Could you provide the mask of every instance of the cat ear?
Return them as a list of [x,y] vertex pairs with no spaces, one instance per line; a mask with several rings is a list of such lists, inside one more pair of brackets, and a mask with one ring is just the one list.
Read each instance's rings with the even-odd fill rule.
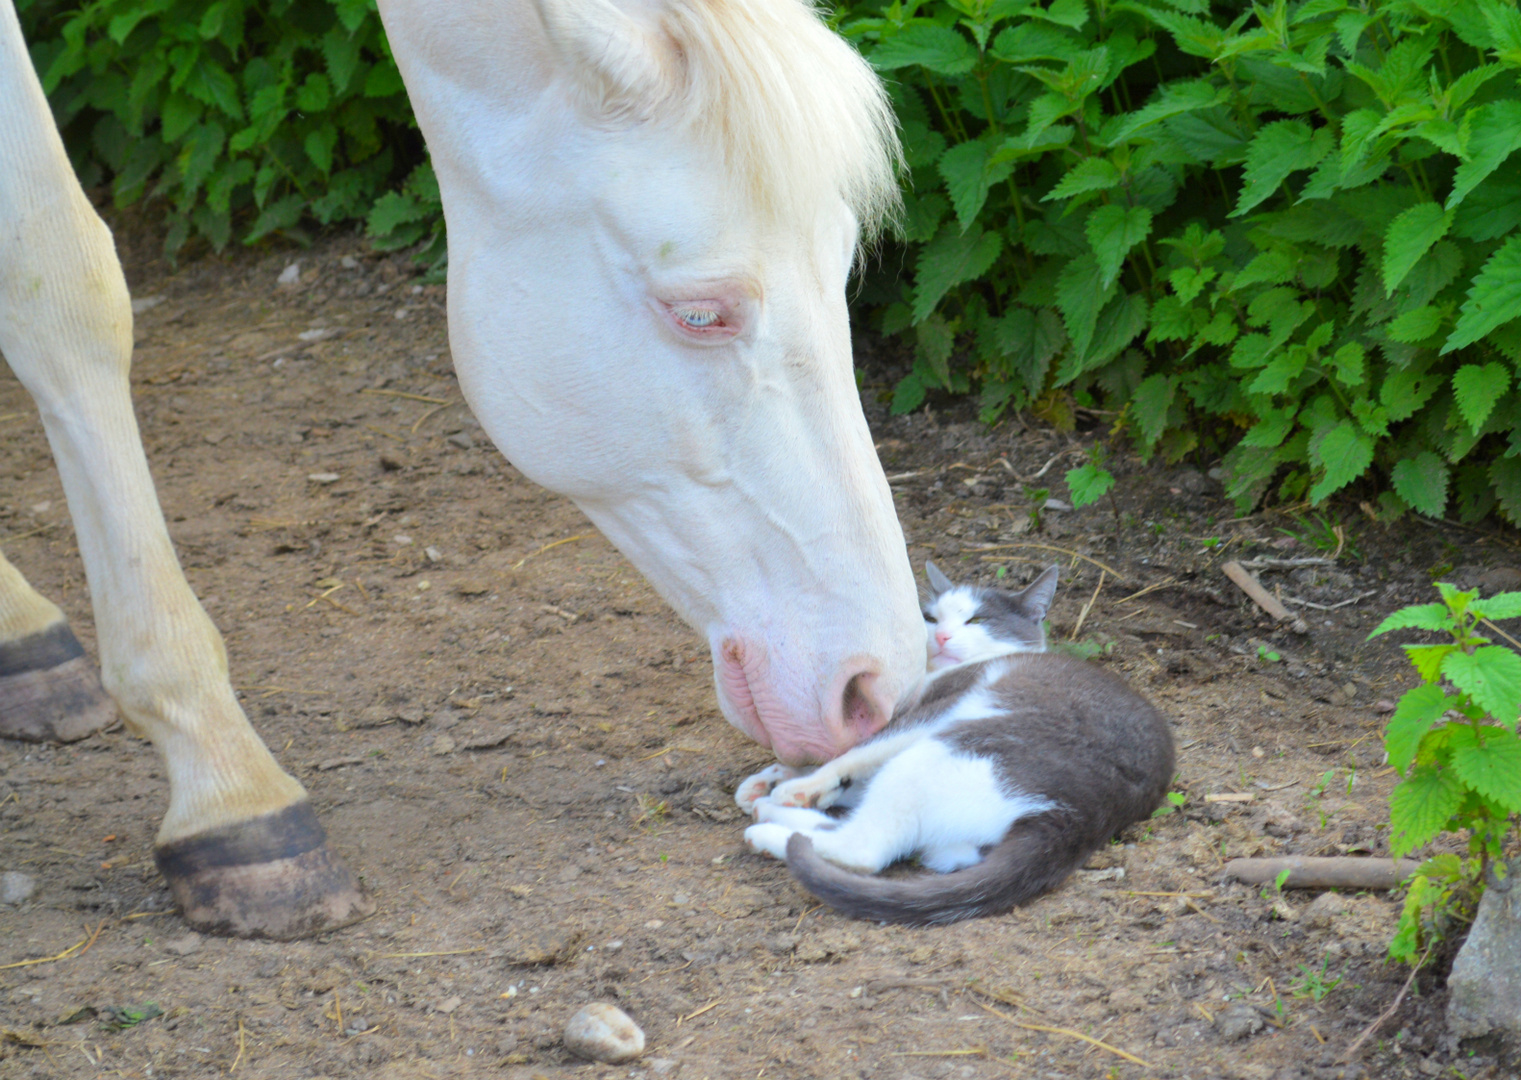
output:
[[1015,598],[1023,608],[1027,617],[1038,622],[1045,618],[1053,601],[1059,577],[1059,566],[1053,565],[1041,574]]
[[953,583],[946,576],[931,560],[925,564],[926,575],[934,596],[938,596],[954,588]]

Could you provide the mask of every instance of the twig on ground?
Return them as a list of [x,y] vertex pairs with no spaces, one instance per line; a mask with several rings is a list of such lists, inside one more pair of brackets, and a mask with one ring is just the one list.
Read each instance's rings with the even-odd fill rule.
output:
[[1380,1026],[1388,1020],[1395,1013],[1432,950],[1428,947],[1417,964],[1412,969],[1404,984],[1391,1003],[1358,1037],[1339,1058],[1339,1063],[1348,1063],[1366,1040],[1372,1036]]
[[1148,1069],[1153,1067],[1149,1063],[1136,1056],[1095,1038],[1069,1028],[1029,1023],[1020,1020],[977,1000],[976,1005],[993,1015],[997,1016],[1020,1028],[1054,1034],[1058,1034],[1081,1040]]
[[1487,618],[1481,618],[1480,622],[1488,628],[1498,634],[1513,646],[1521,651],[1521,642],[1507,633]]
[[1128,603],[1153,592],[1168,587],[1181,586],[1181,582],[1174,578],[1168,578],[1163,581],[1155,583],[1125,597],[1115,603],[1121,604]]
[[1336,564],[1336,558],[1321,556],[1309,557],[1282,558],[1258,556],[1240,562],[1243,566],[1253,569],[1287,569],[1314,566],[1332,566]]
[[1343,607],[1351,605],[1369,597],[1376,595],[1379,590],[1370,590],[1334,604],[1325,605],[1290,596],[1284,598],[1286,602],[1321,611],[1333,611]]
[[446,405],[452,402],[448,399],[444,399],[400,391],[369,387],[359,390],[363,394],[370,394],[394,397],[436,405]]
[[676,1023],[677,1026],[686,1021],[689,1021],[707,1012],[721,1004],[723,1000],[720,998],[713,1001],[699,1009],[685,1016],[678,1016]]
[[1087,618],[1102,589],[1108,572],[1101,570],[1100,578],[1090,598],[1081,610],[1078,618],[1069,636],[1069,640],[1076,641]]
[[1291,628],[1296,632],[1304,632],[1308,629],[1304,622],[1287,609],[1281,602],[1264,588],[1243,566],[1240,562],[1232,560],[1222,564],[1222,572],[1266,613],[1275,620],[1294,624]]
[[515,570],[519,569],[528,561],[556,547],[584,539],[592,535],[591,533],[584,533],[548,543],[514,563],[511,568]]
[[1075,560],[1082,560],[1106,572],[1122,582],[1126,576],[1113,568],[1095,559],[1072,550],[1058,546],[1029,542],[1012,542],[989,545],[977,545],[969,550],[984,553],[997,550],[1022,548],[1043,550],[1055,552],[1068,556]]

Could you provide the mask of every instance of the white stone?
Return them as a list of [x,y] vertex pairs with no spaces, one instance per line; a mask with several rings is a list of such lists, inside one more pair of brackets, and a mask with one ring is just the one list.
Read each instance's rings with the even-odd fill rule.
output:
[[35,891],[36,885],[35,879],[30,875],[15,871],[11,871],[0,874],[0,903],[11,904],[19,904],[30,898]]
[[586,1006],[573,1015],[566,1027],[563,1040],[566,1049],[584,1059],[612,1064],[633,1060],[643,1053],[645,1046],[645,1034],[625,1013],[611,1004],[599,1002]]
[[299,284],[301,273],[301,266],[299,261],[287,265],[278,276],[277,283],[283,287],[290,287]]

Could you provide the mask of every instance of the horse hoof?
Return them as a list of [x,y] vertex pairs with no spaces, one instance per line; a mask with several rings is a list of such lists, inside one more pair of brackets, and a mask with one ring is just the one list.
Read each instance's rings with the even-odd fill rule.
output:
[[289,940],[310,936],[356,923],[374,913],[376,906],[328,844],[324,830],[309,803],[304,800],[284,809],[229,827],[191,836],[155,848],[155,859],[186,921],[198,931],[227,936]]
[[70,742],[80,740],[110,725],[116,718],[115,706],[101,685],[99,674],[66,622],[60,622],[46,630],[14,641],[0,643],[0,737],[36,742]]

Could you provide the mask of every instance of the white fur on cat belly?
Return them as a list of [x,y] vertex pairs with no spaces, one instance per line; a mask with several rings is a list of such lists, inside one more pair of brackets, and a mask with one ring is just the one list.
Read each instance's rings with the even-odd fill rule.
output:
[[745,840],[752,849],[785,860],[787,842],[795,831],[810,836],[817,855],[844,868],[874,874],[900,859],[918,853],[927,869],[945,873],[981,862],[983,849],[999,842],[1017,819],[1052,808],[1053,803],[1038,797],[1006,794],[1000,787],[990,761],[957,753],[942,741],[933,737],[922,739],[887,761],[872,779],[860,806],[848,818],[838,821],[816,811],[782,805],[778,799],[762,799],[756,806],[761,822],[746,829]]

